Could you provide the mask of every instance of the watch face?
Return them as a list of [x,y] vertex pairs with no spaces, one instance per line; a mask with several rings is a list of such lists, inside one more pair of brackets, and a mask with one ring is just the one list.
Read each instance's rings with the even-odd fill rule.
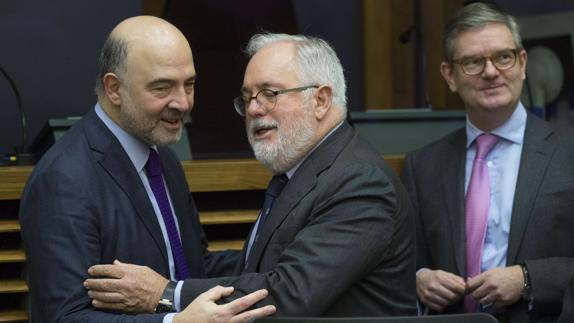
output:
[[166,313],[175,312],[175,311],[170,305],[162,304],[164,303],[159,303],[155,310],[156,313]]

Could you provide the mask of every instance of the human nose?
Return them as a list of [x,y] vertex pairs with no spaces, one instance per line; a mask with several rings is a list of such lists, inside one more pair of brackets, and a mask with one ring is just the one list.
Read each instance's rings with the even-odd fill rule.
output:
[[185,87],[177,87],[172,94],[172,98],[170,102],[169,107],[182,111],[187,111],[191,109],[193,102],[193,92],[189,93],[186,91]]
[[498,74],[498,70],[492,61],[491,58],[485,58],[483,72],[483,76],[487,77],[491,77],[496,75]]
[[247,116],[247,114],[253,117],[258,117],[266,114],[266,109],[261,105],[260,104],[255,95],[254,97],[250,97],[247,103],[246,102],[245,110]]

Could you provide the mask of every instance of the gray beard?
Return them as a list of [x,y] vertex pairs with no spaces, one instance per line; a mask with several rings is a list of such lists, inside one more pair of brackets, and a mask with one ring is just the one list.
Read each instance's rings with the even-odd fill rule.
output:
[[254,152],[256,158],[262,163],[274,174],[283,174],[297,164],[308,152],[314,144],[315,126],[312,121],[312,114],[306,114],[300,122],[293,122],[291,127],[284,126],[278,128],[278,136],[276,144],[273,145],[255,141],[253,137],[253,130],[256,126],[267,125],[270,123],[259,120],[253,120],[248,131],[248,139]]

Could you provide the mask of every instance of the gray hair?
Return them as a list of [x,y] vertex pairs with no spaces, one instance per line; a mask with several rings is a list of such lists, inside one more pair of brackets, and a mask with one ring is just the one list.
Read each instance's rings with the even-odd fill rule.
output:
[[103,82],[103,78],[106,73],[114,73],[120,78],[124,77],[127,70],[127,44],[125,40],[114,38],[116,37],[109,36],[103,46],[99,58],[99,70],[95,85],[95,94],[102,97],[105,93]]
[[269,33],[260,33],[253,36],[246,47],[245,51],[251,58],[262,48],[272,43],[285,41],[294,43],[297,51],[295,61],[297,69],[297,73],[301,86],[305,86],[314,84],[331,86],[333,93],[333,102],[336,107],[340,109],[342,113],[346,114],[347,105],[346,90],[346,84],[342,66],[334,50],[325,40],[315,37],[300,35],[277,34]]
[[444,30],[443,47],[446,60],[450,62],[454,59],[454,42],[461,32],[484,26],[488,24],[498,23],[503,24],[510,30],[515,45],[519,50],[523,49],[519,26],[515,20],[511,15],[504,14],[492,6],[484,3],[472,3],[459,10],[447,23]]

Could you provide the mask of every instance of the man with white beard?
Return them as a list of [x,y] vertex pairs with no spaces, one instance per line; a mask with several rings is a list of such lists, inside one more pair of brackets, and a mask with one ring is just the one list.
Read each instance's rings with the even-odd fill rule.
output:
[[[363,141],[346,121],[346,88],[342,67],[333,49],[323,40],[311,37],[280,34],[257,34],[251,39],[246,49],[251,59],[246,69],[241,94],[234,102],[236,111],[246,118],[247,136],[256,156],[274,175],[267,191],[264,206],[243,250],[234,276],[205,279],[188,279],[180,283],[182,305],[187,304],[202,292],[215,285],[234,286],[236,290],[224,301],[230,301],[257,289],[266,288],[270,295],[258,305],[274,304],[280,316],[380,316],[409,315],[415,313],[415,284],[414,221],[412,208],[402,185],[393,171],[375,151]],[[106,280],[90,279],[88,287],[106,291],[98,294],[107,305],[112,298],[105,295],[129,295],[124,290],[106,287]],[[90,273],[97,277],[116,270],[114,277],[131,276],[128,267],[95,266]],[[139,276],[142,283],[154,284]],[[152,304],[139,310],[149,310]]]

